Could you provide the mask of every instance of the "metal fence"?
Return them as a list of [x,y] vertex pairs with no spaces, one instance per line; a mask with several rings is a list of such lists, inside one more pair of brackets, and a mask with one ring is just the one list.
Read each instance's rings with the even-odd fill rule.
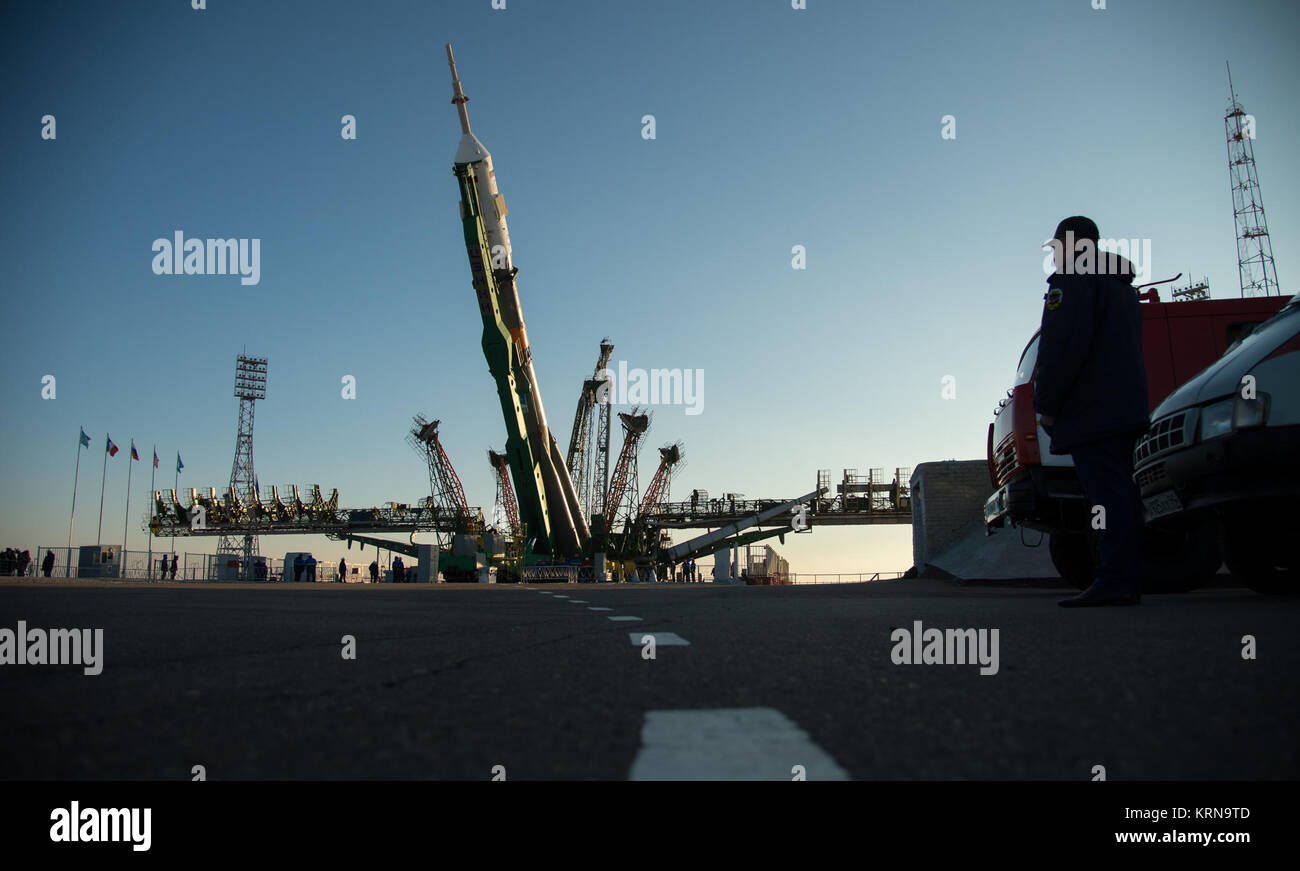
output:
[[[81,566],[81,548],[43,546],[29,550],[31,558],[23,577],[43,577],[46,554],[52,552],[55,557],[50,573],[50,578],[145,580],[173,580],[171,571],[164,579],[161,570],[162,559],[166,556],[169,570],[174,556],[180,562],[173,578],[179,582],[211,582],[237,579],[237,557],[204,553],[180,553],[174,555],[166,551],[153,551],[150,566],[150,553],[145,550],[130,550],[123,552],[116,546],[109,548],[114,560],[106,564]],[[902,572],[875,572],[871,573],[793,573],[786,576],[785,584],[806,584],[862,583],[904,577]],[[591,566],[528,566],[523,572],[525,582],[590,582],[598,580]],[[263,557],[267,568],[267,582],[293,581],[292,565],[286,575],[283,558]],[[316,567],[316,582],[337,582],[338,564],[321,560]],[[368,566],[357,563],[347,563],[348,583],[369,582]],[[699,583],[712,583],[712,568],[701,566]],[[391,580],[391,570],[381,567],[380,578],[384,581]],[[660,583],[684,583],[679,573],[675,579],[659,578]],[[10,576],[18,574],[15,567]]]
[[903,577],[904,572],[876,572],[872,573],[838,573],[832,574],[810,573],[793,573],[788,576],[790,584],[822,584],[845,583],[861,583],[879,580],[898,579]]
[[[51,578],[142,580],[173,580],[171,566],[174,558],[179,564],[173,576],[175,581],[202,582],[238,580],[238,558],[206,553],[172,553],[165,551],[130,550],[123,552],[117,546],[101,549],[111,555],[111,560],[105,563],[86,565],[83,561],[80,547],[42,547],[30,551],[34,556],[25,573],[25,577],[44,577],[44,563],[47,553],[54,553],[54,561],[49,574]],[[286,578],[283,558],[261,557],[266,566],[266,581],[293,580],[292,566]],[[335,582],[338,578],[338,564],[321,561],[316,566],[316,582]],[[369,575],[364,566],[348,564],[349,582],[368,580]],[[162,563],[165,557],[169,568],[166,578],[162,573]]]
[[[555,566],[534,565],[524,567],[522,571],[523,581],[530,583],[578,583],[581,566],[567,566],[563,565]],[[588,577],[592,576],[589,568]]]

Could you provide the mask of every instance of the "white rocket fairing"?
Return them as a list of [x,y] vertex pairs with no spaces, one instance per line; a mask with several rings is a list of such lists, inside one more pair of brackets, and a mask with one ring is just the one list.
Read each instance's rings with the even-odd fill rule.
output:
[[548,511],[557,544],[565,557],[581,552],[590,534],[561,451],[549,429],[533,366],[525,324],[519,300],[504,198],[499,192],[490,153],[471,131],[466,105],[468,99],[461,88],[451,47],[448,43],[446,50],[453,83],[453,102],[458,110],[462,135],[454,160],[455,165],[468,164],[473,168],[474,183],[492,260],[490,266],[497,278],[498,303],[502,321],[512,337],[519,368],[516,379],[526,386],[526,401],[520,403],[534,460],[540,467]]
[[[490,153],[472,132],[466,107],[467,99],[460,84],[450,43],[446,47],[453,82],[453,102],[457,107],[462,130],[462,136],[453,162],[457,164],[472,164],[475,171],[475,186],[483,216],[483,222],[492,255],[492,269],[513,270],[512,251],[506,218],[507,210],[504,198],[499,192]],[[528,345],[516,287],[512,285],[507,294],[502,287],[501,313],[518,346],[526,349]]]

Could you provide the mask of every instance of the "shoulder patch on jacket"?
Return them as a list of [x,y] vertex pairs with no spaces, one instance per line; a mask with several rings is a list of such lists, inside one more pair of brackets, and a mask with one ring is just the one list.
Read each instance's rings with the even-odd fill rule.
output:
[[1051,288],[1045,296],[1047,310],[1052,311],[1059,307],[1062,301],[1063,293],[1060,288]]

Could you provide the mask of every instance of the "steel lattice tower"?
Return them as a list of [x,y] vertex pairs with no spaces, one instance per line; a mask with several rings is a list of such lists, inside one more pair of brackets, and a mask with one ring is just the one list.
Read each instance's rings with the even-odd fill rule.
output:
[[605,526],[607,534],[613,534],[617,520],[621,517],[625,520],[625,530],[630,530],[635,521],[639,500],[639,482],[638,463],[641,438],[649,428],[650,414],[641,412],[636,406],[630,412],[618,414],[624,429],[624,442],[612,478],[606,504]]
[[589,487],[588,517],[605,511],[609,482],[609,456],[612,412],[611,381],[607,368],[614,346],[607,336],[600,344],[600,365],[593,377],[601,382],[596,389],[597,408],[593,422],[594,460]]
[[684,463],[684,454],[681,441],[660,447],[661,460],[644,495],[641,499],[638,509],[638,520],[641,515],[653,510],[658,502],[669,502],[671,480],[681,469]]
[[490,463],[495,473],[497,482],[496,503],[500,507],[510,531],[512,542],[523,544],[523,532],[516,498],[510,478],[508,457],[503,453],[497,453],[489,448],[488,454]]
[[602,510],[608,484],[608,455],[610,412],[610,403],[607,367],[614,346],[606,336],[600,344],[600,351],[592,379],[585,380],[577,409],[566,462],[578,499],[578,503],[588,518]]
[[1225,117],[1227,145],[1237,239],[1240,284],[1243,297],[1268,296],[1280,293],[1253,152],[1254,127],[1236,97],[1232,86],[1229,66],[1228,72],[1231,102]]
[[[231,511],[242,521],[251,522],[255,514],[256,503],[260,502],[254,471],[253,444],[255,400],[266,398],[267,358],[240,355],[237,359],[234,395],[240,400],[237,437],[228,495]],[[241,538],[227,535],[220,537],[217,554],[240,555],[240,577],[245,580],[254,579],[253,560],[259,553],[258,538],[249,530]]]
[[605,512],[610,481],[609,460],[612,413],[612,404],[607,377],[605,388],[597,391],[597,407],[594,419],[595,427],[594,467],[590,487],[590,501],[589,516]]
[[[432,499],[431,503],[443,516],[452,518],[457,532],[467,532],[473,526],[462,483],[441,443],[438,431],[440,419],[429,423],[423,416],[417,414],[413,419],[413,425],[407,436],[407,443],[425,458],[428,469]],[[443,536],[439,533],[440,544],[444,543]]]

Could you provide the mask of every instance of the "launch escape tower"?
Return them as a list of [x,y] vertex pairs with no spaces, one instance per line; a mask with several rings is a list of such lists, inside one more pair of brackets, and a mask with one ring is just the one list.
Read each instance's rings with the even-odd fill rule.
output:
[[1254,126],[1252,118],[1246,114],[1237,99],[1232,85],[1229,65],[1228,74],[1231,101],[1225,119],[1228,156],[1237,240],[1240,285],[1243,297],[1272,296],[1280,293],[1253,152]]
[[[240,510],[240,506],[259,506],[260,502],[254,470],[253,447],[254,415],[255,401],[266,397],[267,358],[240,355],[237,359],[234,394],[240,401],[236,445],[229,487],[229,497],[232,509],[251,526],[256,512]],[[217,555],[239,555],[240,577],[245,580],[254,579],[253,560],[259,554],[258,539],[249,529],[242,536],[222,535],[217,546]]]

